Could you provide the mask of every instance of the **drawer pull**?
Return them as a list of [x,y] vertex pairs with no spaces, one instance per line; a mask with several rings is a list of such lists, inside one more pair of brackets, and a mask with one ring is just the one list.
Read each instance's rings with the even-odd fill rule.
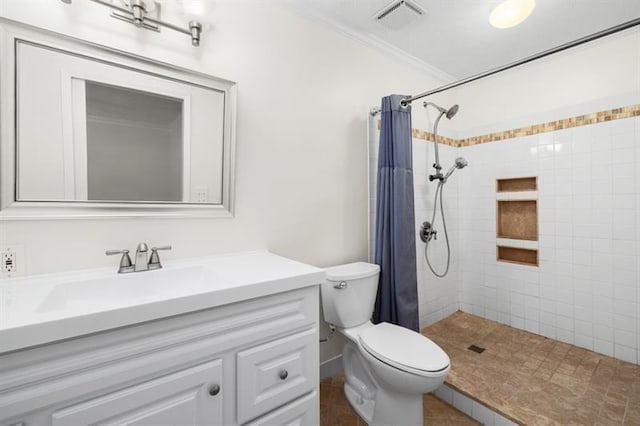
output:
[[288,376],[288,374],[287,370],[284,370],[284,369],[279,372],[279,377],[281,380],[285,380]]
[[211,396],[215,396],[219,394],[220,390],[221,390],[220,385],[216,384],[213,384],[209,389],[209,393]]

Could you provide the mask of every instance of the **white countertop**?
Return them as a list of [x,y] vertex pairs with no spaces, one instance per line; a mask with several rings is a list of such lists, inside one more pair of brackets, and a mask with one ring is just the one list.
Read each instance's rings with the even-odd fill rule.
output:
[[0,280],[0,353],[8,352],[92,333],[223,305],[319,284],[325,279],[325,272],[321,269],[263,251],[257,251],[166,262],[161,270],[122,274],[117,274],[117,267],[86,270]]

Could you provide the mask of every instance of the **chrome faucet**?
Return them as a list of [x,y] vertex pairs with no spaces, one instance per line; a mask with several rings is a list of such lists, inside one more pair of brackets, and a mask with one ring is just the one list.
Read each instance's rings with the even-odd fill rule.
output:
[[148,248],[147,244],[143,242],[138,244],[136,251],[135,257],[134,272],[145,271],[149,269],[148,264],[148,258],[147,256]]
[[146,243],[139,243],[136,250],[135,259],[135,264],[133,264],[129,255],[129,250],[107,250],[105,254],[108,255],[123,254],[119,266],[118,273],[125,273],[136,272],[159,269],[162,267],[158,253],[159,250],[169,250],[173,249],[170,245],[151,248],[151,254],[149,259],[147,255],[148,251],[148,247]]

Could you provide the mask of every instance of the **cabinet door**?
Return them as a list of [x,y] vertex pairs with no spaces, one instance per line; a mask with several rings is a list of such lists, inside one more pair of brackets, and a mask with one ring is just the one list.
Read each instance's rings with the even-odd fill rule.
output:
[[[222,360],[214,360],[108,394],[54,412],[52,416],[52,426],[116,425],[120,426],[147,425],[179,425],[183,426],[190,425],[197,426],[222,425],[222,400],[223,396],[222,381]],[[216,385],[220,387],[217,394],[214,389]]]
[[314,426],[319,424],[318,395],[315,391],[311,393],[254,421],[247,424],[244,426],[269,426],[274,425],[297,426]]

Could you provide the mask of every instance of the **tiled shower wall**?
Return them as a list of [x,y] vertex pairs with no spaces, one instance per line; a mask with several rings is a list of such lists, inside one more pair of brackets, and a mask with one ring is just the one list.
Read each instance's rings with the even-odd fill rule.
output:
[[[493,320],[635,363],[640,361],[640,150],[640,117],[632,117],[459,148],[441,145],[441,161],[445,168],[459,155],[470,161],[468,167],[455,173],[445,188],[445,209],[452,247],[452,263],[449,275],[444,279],[438,279],[428,270],[424,257],[424,244],[417,239],[418,286],[421,326],[426,326],[460,309]],[[540,267],[533,267],[496,261],[496,178],[538,176],[539,239]],[[427,181],[433,161],[433,143],[416,137],[413,141],[416,230],[424,220],[431,220],[435,185]],[[371,236],[375,225],[375,187],[378,135],[377,129],[373,126],[370,130],[370,152]],[[434,253],[438,269],[444,268],[445,247],[441,232]]]
[[[441,279],[434,276],[429,269],[424,258],[424,245],[418,236],[418,230],[423,221],[432,221],[434,196],[436,184],[428,181],[428,176],[433,170],[431,166],[434,161],[433,143],[420,138],[413,138],[414,198],[416,230],[416,255],[420,322],[420,326],[425,327],[459,310],[460,272],[460,233],[459,229],[460,217],[460,209],[458,205],[458,180],[461,176],[457,171],[445,186],[444,193],[444,205],[451,246],[451,263],[448,275]],[[379,137],[378,123],[379,115],[369,120],[369,183],[370,205],[369,223],[370,247],[370,260],[373,260],[374,250],[377,161]],[[446,247],[439,211],[435,226],[438,231],[437,240],[430,243],[430,257],[432,264],[438,272],[442,272],[446,265]],[[440,144],[440,161],[445,172],[453,163],[457,156],[458,148]]]
[[[460,148],[458,153],[467,158],[470,164],[460,175],[459,201],[462,290],[460,302],[462,310],[523,329],[635,363],[639,362],[640,298],[640,116]],[[538,176],[539,238],[540,267],[523,266],[496,261],[495,179],[515,176]]]

